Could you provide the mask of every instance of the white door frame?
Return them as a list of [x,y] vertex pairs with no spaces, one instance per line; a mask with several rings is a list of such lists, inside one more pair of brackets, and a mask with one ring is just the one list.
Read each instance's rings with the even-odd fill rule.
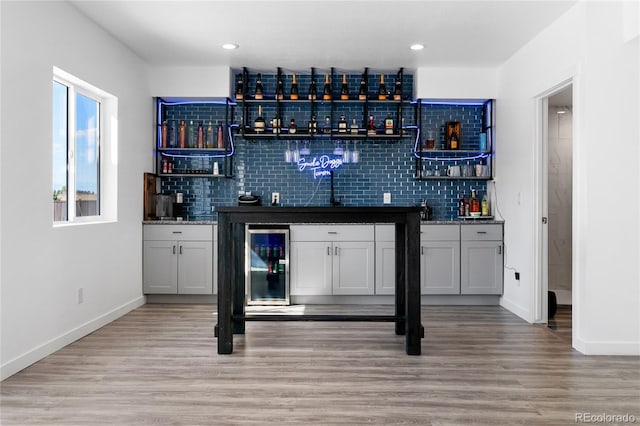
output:
[[535,196],[534,203],[534,250],[535,255],[534,264],[534,285],[532,289],[533,313],[533,322],[546,324],[548,320],[548,223],[543,223],[544,218],[548,221],[548,106],[548,98],[574,84],[574,78],[569,78],[537,96],[536,101],[536,142],[534,160],[535,164],[534,191]]

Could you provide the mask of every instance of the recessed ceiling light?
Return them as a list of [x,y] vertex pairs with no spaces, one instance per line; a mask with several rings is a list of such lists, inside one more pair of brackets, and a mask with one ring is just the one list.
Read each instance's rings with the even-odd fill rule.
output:
[[226,43],[222,45],[222,48],[226,50],[234,50],[239,48],[239,46],[238,44],[230,43]]
[[420,50],[424,49],[424,45],[417,43],[415,44],[410,45],[410,49],[413,50]]

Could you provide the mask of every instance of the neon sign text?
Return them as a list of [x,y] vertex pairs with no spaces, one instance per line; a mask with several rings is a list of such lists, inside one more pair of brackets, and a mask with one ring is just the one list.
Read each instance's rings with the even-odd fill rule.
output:
[[322,155],[322,156],[314,158],[308,161],[304,157],[299,159],[298,164],[298,168],[300,172],[309,169],[313,172],[314,178],[325,176],[329,176],[332,169],[336,169],[340,167],[343,163],[342,158],[332,158],[327,155]]

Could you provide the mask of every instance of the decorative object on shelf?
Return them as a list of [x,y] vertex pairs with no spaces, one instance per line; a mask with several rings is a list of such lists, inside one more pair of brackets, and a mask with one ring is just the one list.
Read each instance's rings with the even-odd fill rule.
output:
[[461,134],[461,126],[460,122],[456,121],[451,121],[446,123],[445,128],[445,149],[450,150],[457,150],[460,148]]

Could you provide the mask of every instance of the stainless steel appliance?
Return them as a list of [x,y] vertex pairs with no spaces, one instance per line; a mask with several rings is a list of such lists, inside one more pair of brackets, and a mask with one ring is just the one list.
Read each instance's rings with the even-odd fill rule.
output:
[[272,225],[247,225],[246,240],[246,261],[247,305],[289,305],[289,226]]

